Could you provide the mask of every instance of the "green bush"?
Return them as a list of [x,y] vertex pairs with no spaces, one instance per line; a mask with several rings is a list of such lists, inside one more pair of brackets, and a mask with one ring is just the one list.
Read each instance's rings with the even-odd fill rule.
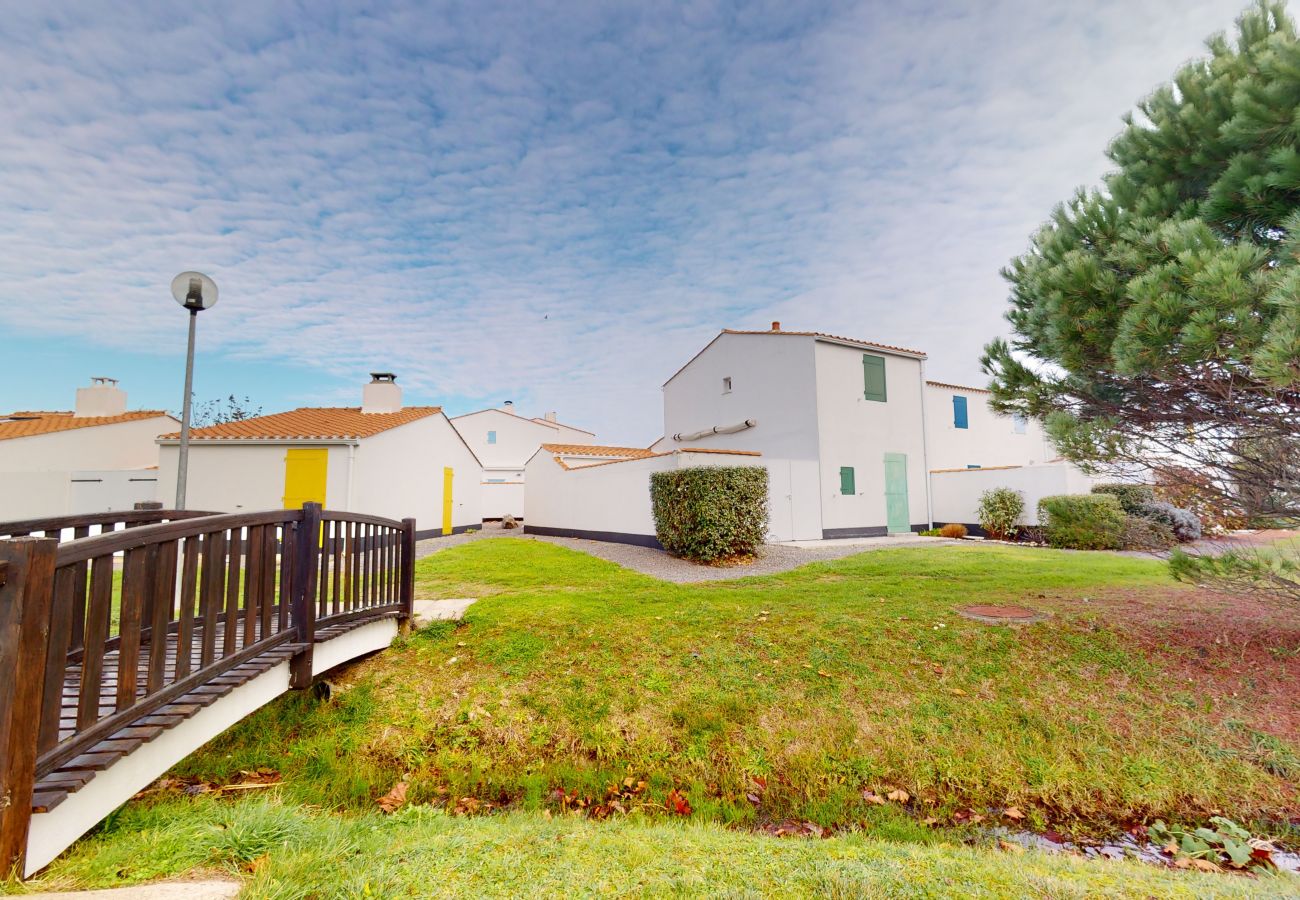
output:
[[1056,548],[1095,550],[1104,549],[1117,549],[1121,546],[1125,524],[1125,514],[1118,500],[1113,496],[1105,494],[1086,495],[1056,495],[1043,498],[1038,505],[1039,518],[1049,545]]
[[1091,492],[1096,495],[1108,495],[1116,498],[1124,512],[1129,515],[1146,517],[1141,509],[1143,505],[1151,502],[1155,499],[1153,486],[1145,484],[1117,483],[1096,484],[1091,488]]
[[711,562],[732,557],[752,555],[764,541],[768,526],[768,472],[762,466],[722,467],[705,466],[653,473],[650,486],[652,505],[657,538],[668,553],[698,562]]
[[1121,539],[1121,548],[1125,550],[1150,552],[1167,550],[1175,544],[1177,540],[1172,529],[1164,523],[1156,520],[1139,516],[1127,515],[1124,522],[1124,527]]
[[1014,535],[1024,511],[1024,498],[1022,493],[1010,488],[1000,487],[983,492],[980,496],[978,506],[978,520],[981,527],[990,537],[999,540],[1006,540]]

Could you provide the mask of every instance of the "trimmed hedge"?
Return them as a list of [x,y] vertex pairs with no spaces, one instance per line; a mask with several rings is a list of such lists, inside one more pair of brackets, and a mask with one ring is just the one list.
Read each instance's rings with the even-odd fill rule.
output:
[[1090,489],[1093,494],[1109,495],[1115,497],[1126,514],[1134,516],[1145,516],[1141,508],[1155,499],[1153,486],[1145,484],[1119,483],[1106,483],[1095,485]]
[[712,467],[704,466],[652,473],[650,480],[651,501],[657,538],[668,553],[694,561],[706,563],[728,558],[754,554],[764,541],[768,528],[768,472],[763,466]]
[[1120,549],[1125,529],[1125,513],[1116,497],[1105,494],[1085,495],[1056,495],[1043,498],[1038,505],[1039,518],[1048,544],[1056,548],[1093,550],[1106,549]]

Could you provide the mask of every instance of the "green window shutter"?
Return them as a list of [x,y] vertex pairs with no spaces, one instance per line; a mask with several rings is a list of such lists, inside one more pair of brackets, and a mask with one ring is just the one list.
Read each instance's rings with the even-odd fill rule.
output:
[[840,486],[841,494],[846,495],[853,495],[856,493],[855,480],[855,472],[853,467],[840,467]]
[[885,365],[885,359],[882,357],[863,354],[864,382],[864,393],[865,399],[884,403],[887,399]]
[[954,427],[958,429],[968,429],[968,412],[967,397],[954,395],[952,399],[953,403],[954,417]]

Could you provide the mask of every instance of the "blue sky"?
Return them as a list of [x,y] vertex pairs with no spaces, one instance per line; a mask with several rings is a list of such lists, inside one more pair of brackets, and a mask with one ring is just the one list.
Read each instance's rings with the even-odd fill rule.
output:
[[245,393],[268,412],[300,405],[356,405],[368,370],[395,370],[410,402],[442,403],[453,415],[510,399],[532,415],[550,409],[609,440],[647,443],[660,433],[660,384],[722,327],[764,327],[771,321],[927,350],[932,378],[972,382],[981,345],[1002,330],[1006,291],[998,273],[1057,202],[1105,171],[1104,148],[1124,111],[1235,19],[1239,4],[1196,0],[945,3],[261,3],[10,4],[0,26],[0,409],[69,408],[74,389],[94,374],[120,377],[134,407],[179,407],[186,317],[167,294],[171,276],[192,267],[210,273],[222,288],[219,306],[200,317],[199,399]]

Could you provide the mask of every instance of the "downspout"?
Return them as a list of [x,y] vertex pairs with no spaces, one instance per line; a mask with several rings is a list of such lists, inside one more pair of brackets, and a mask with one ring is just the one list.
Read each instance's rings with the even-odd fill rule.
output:
[[922,455],[925,478],[927,526],[930,530],[934,528],[934,522],[932,496],[932,476],[928,460],[928,450],[929,444],[926,411],[926,385],[925,362],[923,358],[920,362],[920,403],[923,444]]

